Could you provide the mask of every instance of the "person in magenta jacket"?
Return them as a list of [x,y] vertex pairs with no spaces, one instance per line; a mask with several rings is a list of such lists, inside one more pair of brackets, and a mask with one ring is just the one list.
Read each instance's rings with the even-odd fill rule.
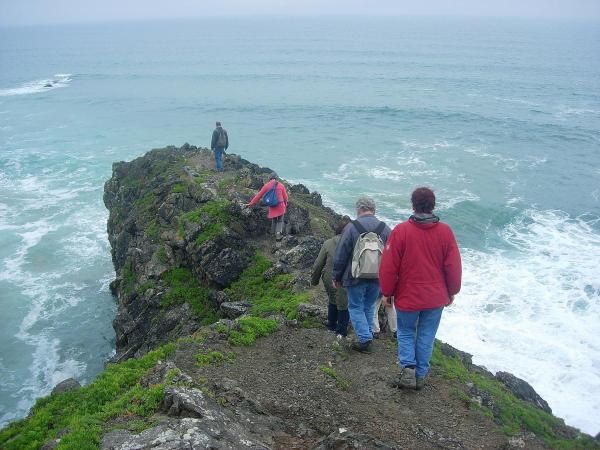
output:
[[273,207],[268,207],[268,218],[271,219],[271,232],[275,234],[277,238],[281,236],[283,232],[284,220],[284,216],[286,211],[288,200],[288,195],[284,185],[278,179],[278,175],[274,172],[270,174],[270,179],[252,199],[246,206],[251,207],[255,206],[261,199],[272,187],[276,182],[276,193],[278,201],[277,205]]
[[460,291],[462,271],[460,254],[452,229],[432,213],[435,206],[435,196],[432,190],[422,186],[413,192],[411,198],[414,213],[408,220],[397,225],[392,232],[385,246],[379,270],[380,287],[385,300],[389,305],[393,296],[397,315],[398,356],[401,370],[399,387],[422,389],[428,371],[435,337],[444,307],[452,304],[455,295]]

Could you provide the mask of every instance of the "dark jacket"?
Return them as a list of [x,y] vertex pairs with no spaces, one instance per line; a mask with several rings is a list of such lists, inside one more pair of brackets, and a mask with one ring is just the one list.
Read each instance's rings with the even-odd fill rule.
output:
[[[359,232],[353,224],[349,223],[344,229],[341,239],[337,247],[333,265],[333,279],[339,282],[341,281],[344,287],[352,286],[363,280],[356,279],[351,276],[351,262],[354,247],[359,236]],[[366,231],[375,231],[381,221],[373,215],[364,215],[356,219],[364,227]],[[392,230],[386,225],[380,236],[384,244],[385,244]],[[371,280],[376,282],[378,280]]]
[[221,148],[228,149],[229,143],[227,131],[223,128],[221,127],[217,127],[213,132],[212,136],[211,145],[211,149],[213,150],[217,148],[217,143],[219,136],[220,131],[222,130],[225,135],[226,143],[227,144],[223,147],[219,147]]
[[401,311],[417,311],[437,308],[448,305],[449,297],[460,292],[462,271],[460,253],[453,232],[447,224],[439,222],[421,222],[412,216],[408,221],[398,224],[392,232],[384,251],[379,271],[380,287],[383,295],[395,297],[395,308]]
[[318,285],[320,279],[322,279],[324,287],[329,297],[329,302],[337,305],[338,309],[347,309],[347,296],[344,288],[336,289],[332,286],[332,278],[333,262],[337,246],[341,238],[341,234],[336,236],[325,241],[313,266],[311,278],[311,284],[314,286]]

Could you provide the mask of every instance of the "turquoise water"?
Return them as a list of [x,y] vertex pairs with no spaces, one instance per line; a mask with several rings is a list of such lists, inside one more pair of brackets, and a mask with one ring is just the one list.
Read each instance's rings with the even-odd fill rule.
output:
[[439,337],[475,355],[475,362],[494,370],[508,370],[529,381],[565,421],[593,434],[599,432],[600,401],[588,393],[600,391],[600,266],[600,23],[474,19],[278,18],[126,23],[83,26],[0,28],[0,306],[0,424],[24,415],[35,399],[68,375],[88,383],[114,350],[114,333],[110,324],[116,308],[107,288],[114,275],[105,231],[107,214],[102,203],[102,183],[110,176],[112,161],[133,159],[151,148],[187,142],[208,146],[214,121],[221,119],[231,138],[231,151],[279,171],[282,176],[321,191],[328,205],[349,213],[358,194],[374,196],[381,216],[392,225],[408,218],[410,190],[420,184],[436,188],[439,214],[454,228],[465,260],[464,289],[443,319]]

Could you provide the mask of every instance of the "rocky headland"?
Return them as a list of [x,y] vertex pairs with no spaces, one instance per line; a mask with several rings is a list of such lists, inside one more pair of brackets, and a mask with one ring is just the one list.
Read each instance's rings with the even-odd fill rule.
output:
[[112,178],[105,183],[104,201],[109,211],[108,232],[117,279],[110,285],[119,305],[114,322],[117,354],[93,383],[81,388],[75,381],[62,382],[50,396],[39,400],[26,418],[0,430],[0,448],[137,449],[246,449],[555,448],[600,448],[600,442],[554,417],[546,402],[524,381],[504,371],[495,375],[472,363],[471,356],[440,342],[435,345],[432,373],[421,392],[397,390],[396,342],[384,334],[370,355],[352,353],[346,340],[339,341],[322,326],[327,298],[321,287],[310,287],[310,269],[324,239],[331,236],[339,215],[322,204],[320,195],[301,185],[286,185],[290,196],[284,238],[277,242],[268,233],[270,225],[262,208],[248,209],[243,206],[272,172],[232,154],[224,157],[225,173],[214,172],[211,151],[188,145],[154,150],[130,162],[114,163]]

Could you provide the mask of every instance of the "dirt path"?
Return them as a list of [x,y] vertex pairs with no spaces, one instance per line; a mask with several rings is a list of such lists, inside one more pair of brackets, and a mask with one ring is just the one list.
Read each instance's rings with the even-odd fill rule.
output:
[[[333,334],[323,329],[285,328],[272,335],[258,340],[253,347],[229,349],[227,344],[215,342],[214,350],[236,352],[235,362],[197,367],[190,365],[191,355],[180,354],[176,364],[196,379],[206,379],[208,386],[227,399],[226,391],[235,390],[245,398],[257,403],[264,412],[280,419],[288,426],[292,436],[303,436],[298,442],[282,441],[276,448],[306,448],[319,438],[342,428],[356,433],[367,434],[401,448],[444,448],[453,449],[504,448],[508,446],[508,439],[489,418],[478,411],[469,409],[456,393],[452,384],[432,373],[425,388],[421,392],[400,390],[392,387],[391,383],[398,374],[395,356],[395,343],[389,339],[376,340],[372,354],[362,354],[350,351],[345,344],[340,345]],[[322,370],[327,366],[342,380],[337,381]],[[537,448],[528,443],[528,448]]]

